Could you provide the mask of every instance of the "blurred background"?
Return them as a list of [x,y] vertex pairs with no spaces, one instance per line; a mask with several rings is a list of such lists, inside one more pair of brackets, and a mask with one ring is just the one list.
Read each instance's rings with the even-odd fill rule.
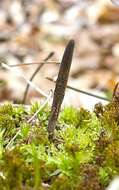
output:
[[[119,8],[114,5],[110,0],[0,0],[0,63],[4,62],[10,66],[11,70],[4,68],[1,64],[0,71],[0,101],[3,102],[7,100],[11,101],[15,103],[22,102],[27,83],[20,75],[24,75],[25,78],[30,79],[35,70],[42,61],[52,52],[54,52],[53,56],[49,59],[49,63],[45,63],[35,77],[33,83],[35,84],[47,94],[50,89],[54,89],[54,83],[46,79],[47,76],[53,78],[57,76],[59,65],[56,63],[61,61],[64,50],[69,39],[74,39],[76,43],[75,49],[68,85],[95,94],[105,97],[111,98],[114,87],[117,81],[119,81]],[[99,99],[76,92],[68,89],[65,96],[64,105],[83,106],[91,110],[95,103],[100,102],[108,103],[107,102]],[[31,102],[43,99],[43,96],[30,87],[24,104],[30,104]],[[29,65],[24,65],[24,63],[33,63]],[[11,65],[19,65],[15,67]]]

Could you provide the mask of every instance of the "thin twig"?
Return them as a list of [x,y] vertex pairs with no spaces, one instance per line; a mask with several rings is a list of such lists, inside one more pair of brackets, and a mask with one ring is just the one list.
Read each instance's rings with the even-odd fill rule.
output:
[[[13,102],[12,106],[15,107],[19,107],[20,105],[24,107],[23,108],[27,109],[26,110],[30,109],[30,105],[15,104]],[[7,104],[7,103],[11,103],[10,102],[6,102],[5,101],[5,103],[3,103],[0,103],[0,106],[4,106],[5,104],[6,103]]]
[[[35,113],[28,121],[28,123],[31,123],[32,121],[37,115],[45,106],[48,102],[52,96],[52,90],[50,90],[50,92],[47,98],[41,106]],[[20,133],[21,131],[21,127],[18,131],[10,141],[7,145],[6,148],[7,149],[11,146],[13,142]]]
[[[47,60],[51,58],[54,54],[54,52],[51,52],[44,60],[44,62],[40,63],[42,64],[38,66],[30,78],[29,81],[33,81],[34,78],[39,71],[43,66]],[[28,93],[29,87],[30,86],[27,82],[27,85],[25,89],[24,96],[23,94],[22,104],[25,104],[26,98]]]
[[27,83],[39,93],[43,96],[47,98],[48,96],[46,93],[33,83],[29,80],[22,74],[17,70],[11,68],[11,67],[4,63],[0,63],[2,64],[0,65],[8,70],[10,70],[12,72],[17,76],[19,76],[23,78]]
[[[100,99],[110,102],[111,100],[107,98],[99,96],[100,95],[96,95],[82,90],[75,88],[71,86],[67,85],[67,88],[73,90],[84,94],[90,96]],[[56,83],[57,82],[53,79],[49,77],[46,77],[47,80],[48,78],[48,80]]]
[[15,64],[9,66],[11,67],[19,67],[33,65],[35,65],[44,64],[42,63],[47,64],[60,64],[60,62],[52,61],[44,61],[46,60],[39,62],[25,63],[20,64],[22,63],[18,64]]
[[48,124],[48,128],[49,140],[52,141],[54,140],[54,132],[56,125],[56,124],[60,109],[65,93],[65,91],[68,79],[70,69],[71,65],[72,59],[74,48],[74,40],[70,40],[68,44],[65,49],[64,53],[60,66],[58,75],[54,92],[53,102],[52,104],[51,113]]
[[28,121],[28,123],[32,123],[31,122],[37,115],[45,106],[48,102],[52,96],[52,91],[51,89],[48,97],[44,102],[42,105],[35,113]]
[[7,145],[6,148],[7,150],[10,146],[10,144],[11,146],[13,142],[20,133],[21,131],[21,129],[18,130],[18,131],[10,141]]

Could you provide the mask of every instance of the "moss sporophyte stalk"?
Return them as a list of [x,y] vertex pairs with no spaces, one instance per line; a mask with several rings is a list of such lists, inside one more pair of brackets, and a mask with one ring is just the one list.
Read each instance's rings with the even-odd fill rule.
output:
[[[29,124],[27,121],[41,105],[39,103],[31,105],[30,111],[27,111],[23,106],[15,107],[11,104],[5,104],[0,107],[0,190],[15,190],[34,189],[43,190],[47,189],[52,190],[88,190],[101,190],[106,189],[112,179],[119,174],[119,122],[117,110],[115,106],[115,101],[113,101],[105,106],[102,105],[101,113],[91,112],[83,108],[77,109],[73,107],[65,107],[60,113],[55,130],[55,134],[58,141],[57,146],[49,140],[47,130],[48,120],[50,113],[50,109],[47,104],[38,114],[34,122]],[[18,130],[20,131],[18,136],[15,138],[10,147],[7,148],[7,145],[17,132]]]

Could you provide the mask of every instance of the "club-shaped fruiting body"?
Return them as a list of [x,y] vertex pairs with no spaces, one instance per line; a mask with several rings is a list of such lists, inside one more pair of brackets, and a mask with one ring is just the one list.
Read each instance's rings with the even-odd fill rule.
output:
[[49,119],[48,126],[49,139],[52,140],[53,140],[54,134],[54,132],[56,124],[60,109],[65,93],[65,91],[67,84],[69,73],[71,65],[72,59],[74,48],[74,40],[70,40],[68,44],[65,49],[62,60],[60,66],[58,75],[55,87],[53,101],[51,110],[51,114]]

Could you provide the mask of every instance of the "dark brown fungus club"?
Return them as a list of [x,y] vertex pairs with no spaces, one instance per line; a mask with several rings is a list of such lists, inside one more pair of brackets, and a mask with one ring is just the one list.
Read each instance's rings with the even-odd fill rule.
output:
[[113,99],[112,100],[113,102],[117,102],[119,105],[119,82],[118,82],[115,87],[113,93]]
[[51,111],[51,113],[48,124],[48,128],[49,140],[52,141],[54,140],[54,132],[60,109],[65,93],[65,91],[67,84],[69,73],[71,65],[72,59],[74,48],[74,40],[70,40],[68,44],[65,49],[62,60],[60,66],[58,75],[55,87],[53,101]]

